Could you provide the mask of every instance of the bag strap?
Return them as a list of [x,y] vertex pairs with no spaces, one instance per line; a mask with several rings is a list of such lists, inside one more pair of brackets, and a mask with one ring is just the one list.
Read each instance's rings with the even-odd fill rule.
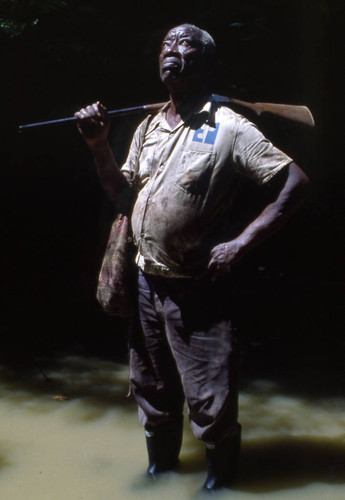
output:
[[142,124],[141,129],[139,135],[139,143],[138,152],[134,169],[134,173],[132,185],[125,188],[123,191],[117,207],[117,213],[121,213],[130,216],[134,204],[135,198],[135,193],[139,178],[139,160],[141,152],[143,147],[144,141],[149,124],[153,115],[149,115]]
[[139,145],[135,168],[133,184],[135,188],[136,187],[138,183],[139,171],[139,161],[143,146],[146,134],[150,123],[153,117],[153,115],[148,115],[142,125],[139,137]]

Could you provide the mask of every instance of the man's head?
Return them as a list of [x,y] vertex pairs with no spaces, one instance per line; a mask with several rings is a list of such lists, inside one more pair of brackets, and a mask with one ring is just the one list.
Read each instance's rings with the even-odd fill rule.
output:
[[216,52],[216,46],[211,36],[205,31],[191,24],[184,24],[171,29],[163,39],[159,60],[160,74],[162,82],[168,84],[170,80],[175,80],[184,78],[203,79],[207,78],[210,70],[215,60]]

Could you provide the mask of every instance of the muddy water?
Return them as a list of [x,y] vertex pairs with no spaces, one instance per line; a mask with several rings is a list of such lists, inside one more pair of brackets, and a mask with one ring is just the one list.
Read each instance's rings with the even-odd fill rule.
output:
[[[0,412],[0,500],[47,500],[180,499],[205,498],[198,492],[205,476],[203,446],[193,438],[186,421],[180,469],[167,475],[157,483],[145,478],[146,456],[143,432],[137,421],[136,404],[126,396],[128,389],[128,371],[126,366],[92,358],[63,357],[47,372],[49,382],[38,369],[20,374],[2,368],[0,372],[1,407]],[[220,499],[310,499],[317,500],[345,498],[345,402],[337,397],[305,398],[285,394],[278,384],[262,380],[249,382],[240,395],[240,411],[243,430],[243,447],[239,481],[236,487],[219,495]]]

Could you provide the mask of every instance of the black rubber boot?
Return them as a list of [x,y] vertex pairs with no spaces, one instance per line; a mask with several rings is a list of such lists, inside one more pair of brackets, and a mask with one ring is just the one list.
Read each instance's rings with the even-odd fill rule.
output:
[[203,489],[209,491],[213,491],[223,487],[232,483],[236,480],[237,476],[238,461],[239,459],[241,443],[241,427],[239,424],[238,432],[234,435],[227,438],[224,441],[217,445],[206,445],[206,456],[208,476],[204,485]]
[[149,461],[149,466],[147,472],[149,476],[155,479],[158,473],[174,469],[178,464],[178,459],[182,443],[183,425],[183,418],[177,422],[170,422],[154,428],[145,428],[146,441]]

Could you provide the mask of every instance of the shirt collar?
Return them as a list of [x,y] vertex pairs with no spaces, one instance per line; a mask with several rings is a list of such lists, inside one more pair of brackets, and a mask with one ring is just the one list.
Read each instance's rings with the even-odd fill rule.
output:
[[[205,121],[208,122],[211,117],[213,99],[212,98],[212,94],[205,99],[207,100],[195,105],[186,111],[184,118],[177,126],[176,128],[182,125],[190,120],[194,116],[201,116],[203,113],[205,116]],[[155,127],[159,125],[166,126],[167,122],[166,121],[166,112],[169,108],[171,100],[164,105],[153,119],[152,124]]]

